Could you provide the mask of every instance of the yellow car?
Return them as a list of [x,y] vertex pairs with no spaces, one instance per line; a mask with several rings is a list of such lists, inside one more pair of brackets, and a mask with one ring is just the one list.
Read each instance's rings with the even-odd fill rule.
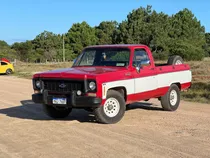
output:
[[13,64],[12,64],[7,60],[0,60],[0,74],[7,74],[8,75],[14,72],[14,69]]

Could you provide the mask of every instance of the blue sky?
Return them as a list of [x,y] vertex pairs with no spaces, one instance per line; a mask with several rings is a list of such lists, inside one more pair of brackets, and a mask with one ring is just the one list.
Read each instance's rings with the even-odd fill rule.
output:
[[1,17],[0,24],[0,40],[4,40],[10,44],[14,42],[20,42],[26,40],[32,40],[37,35],[45,30],[54,32],[55,33],[63,33],[67,32],[72,25],[74,23],[86,21],[92,26],[98,25],[101,21],[112,20],[116,20],[119,22],[126,19],[127,14],[133,10],[141,6],[145,7],[148,5],[152,5],[154,10],[158,11],[158,12],[162,11],[170,15],[176,13],[180,10],[184,8],[190,9],[201,22],[201,24],[205,26],[207,32],[210,32],[210,1],[208,0],[141,0],[83,0],[16,0],[2,0],[0,3],[0,13]]

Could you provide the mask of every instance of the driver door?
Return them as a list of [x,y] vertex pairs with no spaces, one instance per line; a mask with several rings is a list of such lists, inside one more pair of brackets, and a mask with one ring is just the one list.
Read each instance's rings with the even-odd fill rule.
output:
[[[135,49],[134,54],[133,63],[134,72],[133,70],[134,83],[135,87],[134,88],[135,96],[136,100],[141,100],[148,99],[155,96],[155,93],[158,87],[157,78],[156,74],[157,76],[156,69],[151,64],[150,59],[146,50],[142,49]],[[138,66],[141,65],[139,71],[136,70],[137,65]]]

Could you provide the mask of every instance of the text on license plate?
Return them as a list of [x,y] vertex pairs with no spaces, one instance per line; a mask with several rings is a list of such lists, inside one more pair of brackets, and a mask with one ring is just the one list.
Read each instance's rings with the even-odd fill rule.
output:
[[53,98],[53,104],[66,104],[67,103],[67,99],[65,98]]

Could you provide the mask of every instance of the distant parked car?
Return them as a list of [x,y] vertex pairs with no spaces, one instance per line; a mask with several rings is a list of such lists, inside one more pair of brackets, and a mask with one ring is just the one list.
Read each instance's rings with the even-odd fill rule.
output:
[[14,72],[14,68],[12,63],[8,62],[10,61],[4,58],[2,59],[0,59],[0,74],[7,74],[8,75]]

